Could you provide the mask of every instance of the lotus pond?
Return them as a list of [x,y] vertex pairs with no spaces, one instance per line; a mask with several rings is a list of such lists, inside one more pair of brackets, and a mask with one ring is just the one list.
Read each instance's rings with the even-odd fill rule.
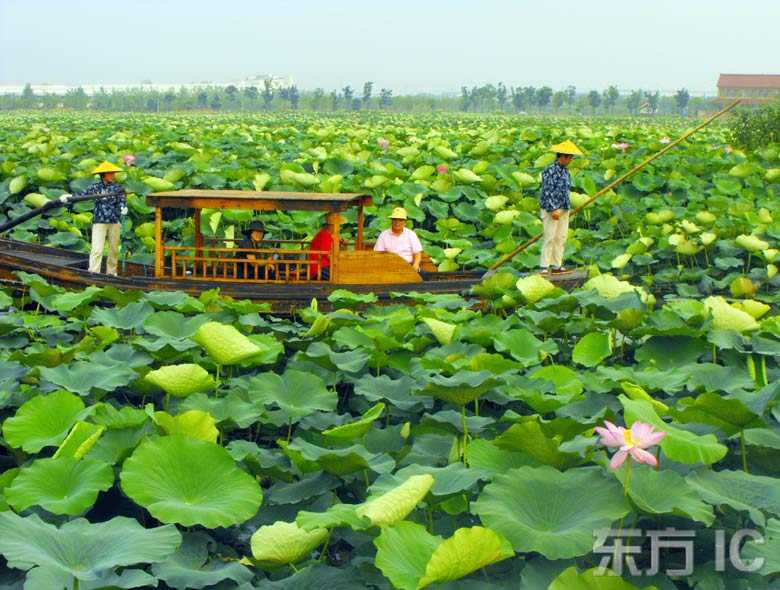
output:
[[[589,282],[569,294],[526,272],[538,262],[538,246],[519,256],[491,280],[460,296],[411,295],[378,307],[373,296],[340,291],[286,318],[268,315],[262,303],[231,300],[211,291],[196,297],[179,292],[121,292],[109,287],[67,291],[32,274],[18,273],[19,285],[0,289],[0,589],[170,588],[249,589],[351,588],[759,590],[780,588],[780,325],[777,266],[780,225],[780,161],[778,145],[747,153],[729,146],[726,128],[709,127],[601,200],[572,223],[566,260],[590,270]],[[440,270],[483,267],[540,230],[536,195],[548,145],[568,136],[587,151],[574,165],[575,205],[685,130],[678,121],[538,119],[438,116],[127,116],[12,114],[0,119],[0,216],[12,217],[91,182],[88,172],[100,160],[134,161],[123,177],[131,212],[123,223],[123,247],[130,260],[149,260],[151,217],[144,196],[153,190],[188,187],[372,193],[368,235],[375,236],[392,206],[403,205]],[[91,206],[82,204],[16,228],[12,237],[86,252]],[[635,571],[625,565],[619,577],[598,570],[605,549],[594,549],[596,530],[630,528]],[[318,219],[306,212],[262,217],[273,236],[311,237]],[[204,214],[204,233],[221,239],[235,236],[252,217],[245,212],[215,211]],[[654,552],[652,545],[669,528],[691,535],[690,568],[680,544]],[[169,218],[166,230],[185,242],[193,236],[190,220]],[[631,454],[618,466],[620,436]]]

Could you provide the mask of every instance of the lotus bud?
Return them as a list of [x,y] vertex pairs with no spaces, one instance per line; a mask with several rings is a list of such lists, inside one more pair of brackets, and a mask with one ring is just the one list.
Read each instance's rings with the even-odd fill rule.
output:
[[123,160],[126,166],[132,166],[134,165],[137,157],[131,154],[127,154],[123,156]]
[[377,141],[377,144],[381,150],[386,150],[389,148],[390,143],[388,139],[384,138],[379,138]]
[[445,164],[440,164],[436,167],[436,171],[439,175],[443,175],[449,173],[449,169],[447,165]]

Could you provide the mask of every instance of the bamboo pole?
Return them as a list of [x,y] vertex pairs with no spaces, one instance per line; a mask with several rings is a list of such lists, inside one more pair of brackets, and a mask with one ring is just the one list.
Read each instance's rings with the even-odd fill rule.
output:
[[[663,155],[695,133],[738,105],[742,99],[738,99],[733,102],[678,138],[619,177],[611,183],[597,192],[580,206],[571,211],[570,218],[599,198],[644,168],[653,161]],[[495,274],[496,270],[515,256],[535,243],[542,237],[544,233],[539,233],[500,258],[497,262],[492,265],[482,278],[484,280]]]

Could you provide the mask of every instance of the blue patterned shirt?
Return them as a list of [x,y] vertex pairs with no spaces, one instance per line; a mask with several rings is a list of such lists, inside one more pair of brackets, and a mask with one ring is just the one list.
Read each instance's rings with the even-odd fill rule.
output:
[[542,173],[542,181],[541,188],[540,205],[543,210],[549,211],[553,211],[557,209],[570,209],[569,192],[572,187],[570,174],[567,168],[556,161],[544,169]]
[[80,195],[90,195],[104,193],[109,193],[107,197],[96,199],[94,203],[93,223],[103,223],[108,224],[119,223],[121,219],[121,209],[126,205],[126,198],[124,189],[119,183],[105,183],[101,180],[98,181],[79,194]]

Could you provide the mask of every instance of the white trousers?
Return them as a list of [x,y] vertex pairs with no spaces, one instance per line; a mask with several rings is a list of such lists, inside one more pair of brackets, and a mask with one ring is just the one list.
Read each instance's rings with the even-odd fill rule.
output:
[[540,265],[542,268],[553,267],[561,267],[563,259],[569,224],[569,210],[561,210],[561,214],[559,220],[553,220],[551,213],[542,209],[541,216],[543,223],[543,244],[542,244]]
[[101,223],[96,223],[92,225],[91,250],[89,260],[89,271],[95,273],[100,273],[101,269],[101,264],[106,237],[108,240],[108,253],[106,265],[106,273],[112,275],[117,275],[117,267],[119,251],[120,233],[120,223],[109,224]]

